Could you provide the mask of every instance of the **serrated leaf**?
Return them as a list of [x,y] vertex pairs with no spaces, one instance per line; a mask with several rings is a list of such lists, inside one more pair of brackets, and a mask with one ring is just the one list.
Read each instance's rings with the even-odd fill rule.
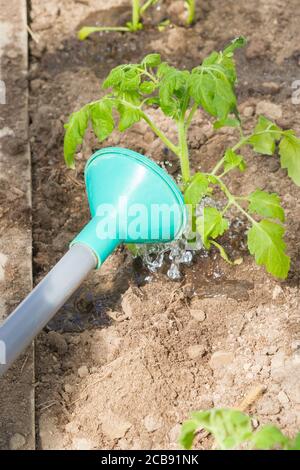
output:
[[187,449],[191,449],[195,433],[199,429],[203,429],[212,434],[216,441],[219,448],[223,450],[228,449],[233,449],[250,438],[252,434],[251,420],[247,415],[237,410],[223,409],[211,409],[213,410],[201,411],[192,413],[192,419],[183,424],[181,432],[180,441],[181,445]]
[[188,87],[189,75],[189,71],[179,71],[174,68],[170,68],[163,77],[161,81],[159,91],[160,107],[164,114],[173,118],[176,119],[179,117],[183,104],[183,97],[185,94]]
[[288,170],[288,175],[293,181],[297,186],[300,186],[300,139],[297,138],[293,131],[286,131],[280,143],[279,148],[281,167]]
[[74,155],[78,146],[82,144],[84,136],[88,126],[89,118],[89,107],[85,105],[82,109],[72,114],[71,115],[67,124],[64,125],[66,130],[64,138],[64,156],[67,167],[73,168],[75,167],[74,162]]
[[109,99],[105,99],[105,98],[100,101],[91,105],[90,106],[90,113],[93,129],[95,134],[100,141],[105,140],[112,132],[114,128],[114,121],[112,113],[113,105]]
[[119,130],[122,132],[130,127],[137,122],[139,122],[141,118],[141,114],[140,110],[136,109],[133,108],[124,104],[119,104],[117,107],[120,116],[119,123]]
[[203,71],[199,73],[195,72],[191,74],[189,81],[189,86],[190,94],[196,103],[201,105],[205,111],[206,111],[211,115],[216,117],[221,121],[226,121],[229,114],[236,111],[236,98],[232,86],[224,75],[220,75],[217,71],[207,73]]
[[102,84],[102,88],[105,89],[112,87],[118,87],[123,80],[125,75],[124,66],[120,65],[111,70],[109,74]]
[[224,162],[223,167],[224,165],[224,170],[227,172],[237,167],[240,171],[244,171],[246,167],[246,164],[243,157],[235,152],[231,149],[227,149],[224,156]]
[[211,207],[204,207],[203,211],[203,215],[197,218],[197,229],[202,239],[204,245],[207,249],[210,248],[210,238],[214,239],[223,234],[228,228],[229,224],[227,219],[223,218],[222,214],[215,208]]
[[215,84],[216,86],[215,92],[214,103],[217,117],[221,120],[225,120],[230,112],[234,111],[236,108],[236,97],[231,86],[229,82],[221,78],[217,79]]
[[248,232],[247,239],[248,237],[248,247],[251,254],[255,256],[256,263],[259,265],[264,265],[269,273],[279,278],[284,279],[287,277],[290,266],[290,259],[285,252],[286,246],[283,239],[284,229],[281,225],[267,220],[263,220],[258,223],[253,224],[252,228]]
[[191,96],[197,104],[201,105],[204,110],[213,116],[217,116],[217,113],[214,102],[216,87],[214,79],[211,75],[204,73],[203,74],[193,73],[190,77],[189,84],[190,94]]
[[156,86],[154,82],[150,81],[145,81],[141,83],[140,88],[140,92],[143,94],[150,94],[154,92],[156,88]]
[[161,58],[160,54],[155,53],[151,53],[151,54],[146,55],[142,61],[142,65],[144,66],[144,65],[148,67],[156,67],[160,65],[161,63]]
[[262,427],[256,432],[252,436],[251,440],[253,444],[255,449],[262,450],[273,450],[277,448],[286,449],[291,443],[290,439],[282,433],[280,429],[273,425],[267,424]]
[[124,76],[122,80],[119,85],[119,87],[120,91],[124,92],[125,91],[137,91],[139,88],[141,81],[141,73],[136,65],[132,65],[125,68],[124,72]]
[[186,204],[198,204],[201,200],[206,194],[208,189],[209,183],[208,178],[207,180],[206,176],[201,173],[196,173],[192,178],[184,193],[184,199]]
[[249,142],[252,146],[255,152],[266,155],[273,155],[275,151],[276,146],[276,142],[281,138],[280,128],[274,124],[274,123],[263,116],[260,116],[258,123],[255,128],[254,133],[258,133],[258,135],[253,135],[249,140]]
[[284,211],[281,205],[279,196],[275,193],[268,193],[264,191],[260,190],[256,190],[247,197],[250,203],[247,210],[251,213],[255,213],[262,216],[270,218],[278,219],[283,223],[285,218],[284,215]]

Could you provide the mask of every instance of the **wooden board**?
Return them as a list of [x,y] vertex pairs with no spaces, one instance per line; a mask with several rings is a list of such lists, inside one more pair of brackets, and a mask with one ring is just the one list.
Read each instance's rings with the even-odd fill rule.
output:
[[[27,5],[25,0],[0,0],[0,323],[5,318],[32,288],[32,243],[31,220],[31,166],[28,133],[28,90],[27,81],[28,59]],[[35,449],[34,411],[34,351],[32,345],[6,375],[0,379],[0,449]]]

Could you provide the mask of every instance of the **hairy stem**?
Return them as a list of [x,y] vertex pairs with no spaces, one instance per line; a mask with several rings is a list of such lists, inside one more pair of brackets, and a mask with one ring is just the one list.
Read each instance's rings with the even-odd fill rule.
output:
[[143,112],[141,113],[142,117],[152,130],[161,140],[175,155],[180,156],[179,152],[179,148],[170,141],[167,137],[153,122],[148,115]]
[[195,14],[196,4],[196,0],[186,0],[187,7],[188,9],[188,13],[187,24],[190,25],[195,21]]
[[186,128],[184,119],[180,119],[178,122],[178,133],[179,151],[179,155],[181,167],[181,171],[182,177],[184,183],[188,183],[190,179],[190,175],[189,154],[188,150],[187,139]]
[[132,0],[132,29],[133,31],[137,31],[139,29],[138,27],[140,20],[140,0]]

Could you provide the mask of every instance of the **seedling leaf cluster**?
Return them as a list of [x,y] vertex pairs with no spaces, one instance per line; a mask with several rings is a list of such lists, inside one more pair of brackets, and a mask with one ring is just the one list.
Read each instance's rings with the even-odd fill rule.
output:
[[191,418],[183,423],[180,436],[179,441],[183,448],[187,449],[191,449],[195,439],[199,430],[204,430],[210,433],[214,438],[218,449],[222,450],[237,449],[242,445],[248,449],[263,450],[273,450],[277,449],[286,450],[300,450],[300,433],[293,439],[283,434],[279,428],[271,424],[264,425],[254,431],[251,419],[247,414],[235,409],[213,409],[209,410],[199,411],[192,413]]
[[[229,215],[234,210],[246,219],[248,224],[247,235],[248,248],[258,264],[264,266],[268,272],[281,279],[286,279],[290,266],[290,259],[286,252],[286,246],[284,240],[284,210],[277,194],[264,191],[258,188],[249,194],[235,195],[230,191],[230,182],[232,178],[238,178],[238,172],[246,172],[246,162],[241,151],[249,145],[255,153],[271,156],[279,154],[281,167],[287,170],[288,176],[300,187],[300,141],[292,130],[283,130],[264,116],[260,116],[256,125],[251,133],[244,133],[238,109],[235,87],[237,79],[234,55],[236,49],[244,46],[246,41],[243,37],[238,37],[221,52],[213,52],[198,66],[191,70],[179,70],[162,61],[159,54],[149,54],[138,64],[125,64],[112,69],[102,86],[107,92],[102,98],[86,105],[78,111],[72,114],[66,126],[64,149],[65,161],[69,167],[74,168],[74,157],[78,147],[82,142],[87,129],[90,124],[101,143],[117,128],[122,133],[141,120],[145,121],[155,134],[179,159],[181,170],[180,186],[190,213],[191,225],[207,249],[216,246],[225,260],[231,262],[223,246],[216,240],[230,228]],[[215,131],[225,126],[236,127],[238,137],[236,143],[228,148],[209,172],[200,172],[192,173],[189,160],[188,133],[198,108],[201,108],[213,118]],[[173,143],[150,117],[148,111],[152,107],[158,109],[177,124],[177,140]],[[197,206],[206,195],[222,202],[222,210],[212,207],[205,207],[200,215],[196,212]]]

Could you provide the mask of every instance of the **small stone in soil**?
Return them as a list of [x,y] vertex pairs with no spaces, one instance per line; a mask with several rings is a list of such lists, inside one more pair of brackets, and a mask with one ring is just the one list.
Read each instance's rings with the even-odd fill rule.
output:
[[148,415],[144,418],[143,422],[145,427],[148,432],[153,432],[161,428],[162,424],[161,418],[152,415]]
[[199,322],[203,322],[206,318],[206,315],[204,311],[203,310],[195,309],[190,309],[190,313],[193,318]]
[[115,415],[112,413],[107,413],[107,415],[101,415],[101,421],[102,431],[108,438],[113,439],[120,439],[124,437],[127,431],[131,428],[132,424],[130,422],[126,421],[120,417]]
[[218,369],[228,365],[234,360],[234,355],[232,352],[220,351],[215,351],[217,352],[213,353],[209,362],[211,368],[214,369]]
[[246,117],[250,117],[253,116],[254,112],[254,108],[251,106],[246,106],[243,111],[243,115]]
[[188,347],[187,351],[188,355],[191,359],[195,359],[200,358],[204,356],[206,352],[206,348],[202,345],[193,345],[189,347]]
[[257,103],[256,110],[256,114],[259,115],[263,115],[270,119],[276,120],[281,118],[282,116],[282,109],[280,105],[271,102],[265,101],[261,101]]
[[287,395],[284,391],[280,391],[277,396],[278,400],[283,406],[288,404],[289,403],[289,399]]
[[83,378],[89,375],[89,371],[87,367],[88,366],[81,366],[78,370],[78,376],[81,378]]
[[71,394],[72,393],[74,389],[73,386],[67,383],[64,385],[64,389],[67,394]]

